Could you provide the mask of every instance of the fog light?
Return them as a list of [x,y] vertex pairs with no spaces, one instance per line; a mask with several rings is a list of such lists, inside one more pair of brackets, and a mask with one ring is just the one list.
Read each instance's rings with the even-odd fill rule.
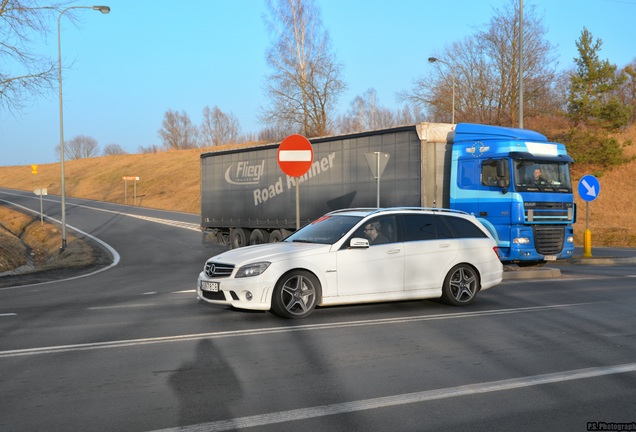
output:
[[252,293],[248,291],[247,293],[246,291],[245,297],[247,301],[251,301],[253,297]]

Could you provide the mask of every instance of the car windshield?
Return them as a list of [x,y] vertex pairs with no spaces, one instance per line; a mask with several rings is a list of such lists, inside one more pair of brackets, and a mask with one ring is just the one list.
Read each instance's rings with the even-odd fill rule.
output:
[[571,193],[572,189],[569,168],[569,164],[561,162],[522,160],[514,160],[514,175],[515,187],[517,191],[542,192],[552,192]]
[[326,215],[303,227],[290,236],[285,239],[286,242],[302,242],[311,243],[332,244],[336,242],[351,230],[363,217],[348,215]]

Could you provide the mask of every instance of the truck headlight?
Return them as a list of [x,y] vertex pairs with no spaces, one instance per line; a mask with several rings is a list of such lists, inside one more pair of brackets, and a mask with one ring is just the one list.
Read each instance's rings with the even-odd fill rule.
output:
[[269,262],[260,262],[246,265],[238,269],[235,277],[237,278],[257,276],[261,274],[268,268],[271,263]]
[[570,243],[574,243],[574,237],[572,236],[568,236],[566,239],[567,242]]
[[525,237],[520,237],[518,238],[514,238],[513,243],[518,244],[530,244],[530,239]]

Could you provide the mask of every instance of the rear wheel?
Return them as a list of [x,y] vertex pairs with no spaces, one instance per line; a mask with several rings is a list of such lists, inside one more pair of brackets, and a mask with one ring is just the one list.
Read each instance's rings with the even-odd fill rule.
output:
[[314,309],[321,295],[321,289],[320,284],[316,276],[309,272],[302,270],[293,270],[284,275],[277,283],[273,291],[272,306],[273,312],[282,317],[289,318],[303,318],[309,315]]
[[453,305],[467,305],[473,302],[476,295],[479,290],[480,284],[479,276],[476,270],[471,266],[467,264],[458,264],[450,270],[444,281],[441,298],[445,303]]

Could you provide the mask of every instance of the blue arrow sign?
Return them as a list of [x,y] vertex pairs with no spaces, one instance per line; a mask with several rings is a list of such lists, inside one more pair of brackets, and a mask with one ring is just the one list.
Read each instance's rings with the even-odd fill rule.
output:
[[591,201],[595,200],[598,196],[600,192],[600,184],[597,178],[592,175],[585,175],[580,179],[578,186],[578,191],[581,198],[585,201]]

